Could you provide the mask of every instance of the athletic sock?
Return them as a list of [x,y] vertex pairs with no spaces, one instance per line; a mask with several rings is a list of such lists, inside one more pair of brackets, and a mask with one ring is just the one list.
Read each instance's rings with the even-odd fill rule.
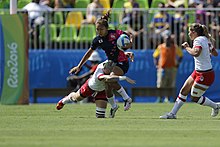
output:
[[66,104],[72,102],[76,102],[76,100],[72,98],[72,94],[73,95],[76,93],[74,92],[71,93],[67,96],[62,99],[63,104]]
[[113,109],[118,105],[116,104],[114,96],[113,96],[109,98],[107,96],[108,101]]
[[123,87],[121,86],[122,87],[118,90],[117,91],[123,98],[123,100],[126,100],[130,98]]
[[217,108],[217,104],[208,98],[204,96],[201,96],[197,103],[204,106],[208,106],[214,108],[214,109]]
[[176,100],[176,102],[175,102],[173,107],[171,111],[172,114],[176,115],[179,110],[182,106],[186,100],[187,96],[185,96],[181,94],[180,93]]
[[72,101],[69,96],[67,96],[62,99],[62,103],[65,104],[72,102]]

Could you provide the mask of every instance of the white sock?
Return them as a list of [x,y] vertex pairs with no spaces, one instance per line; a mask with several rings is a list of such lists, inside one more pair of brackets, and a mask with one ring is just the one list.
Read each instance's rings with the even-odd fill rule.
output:
[[108,101],[113,109],[114,108],[117,106],[117,105],[115,101],[115,99],[113,95],[112,97],[108,98],[107,96]]
[[[73,92],[71,93],[67,96],[62,99],[63,104],[68,104],[66,103],[74,102],[74,100],[70,97],[76,93],[74,92]],[[75,99],[75,101],[76,101],[76,100]]]
[[215,109],[216,107],[217,109],[217,104],[212,101],[208,98],[203,96],[201,96],[197,103],[204,106],[208,106]]
[[117,91],[123,98],[123,100],[126,100],[130,98],[123,87],[121,86],[122,87],[118,90]]
[[62,103],[65,104],[72,102],[72,101],[69,96],[67,96],[62,99]]
[[179,110],[182,106],[186,100],[187,96],[185,96],[181,94],[178,95],[180,96],[178,96],[174,105],[171,111],[172,114],[176,115]]

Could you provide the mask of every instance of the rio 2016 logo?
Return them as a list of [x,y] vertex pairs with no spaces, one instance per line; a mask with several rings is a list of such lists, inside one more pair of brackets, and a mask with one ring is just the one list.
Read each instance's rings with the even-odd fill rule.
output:
[[17,47],[18,47],[17,43],[13,43],[15,42],[12,43],[7,45],[8,49],[10,49],[10,53],[9,51],[10,55],[8,62],[7,60],[7,65],[10,69],[9,70],[9,76],[7,80],[7,83],[9,87],[14,88],[18,87],[18,54]]

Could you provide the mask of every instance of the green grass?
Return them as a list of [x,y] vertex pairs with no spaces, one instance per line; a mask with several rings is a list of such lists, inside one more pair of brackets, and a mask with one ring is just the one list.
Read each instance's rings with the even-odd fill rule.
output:
[[122,110],[124,104],[120,103],[120,107],[114,119],[107,118],[105,119],[99,119],[95,118],[95,104],[86,104],[82,105],[76,104],[67,104],[64,109],[60,111],[55,110],[55,104],[36,104],[27,106],[9,105],[0,105],[0,146],[9,147],[32,147],[36,146],[47,147],[100,147],[148,147],[153,146],[176,147],[180,146],[195,147],[203,147],[220,146],[220,117],[212,118],[210,117],[211,108],[200,106],[196,104],[188,103],[184,105],[178,114],[178,119],[174,120],[162,120],[157,118],[166,112],[167,112],[172,108],[173,104],[151,104],[147,103],[137,104],[132,104],[132,109],[126,112]]

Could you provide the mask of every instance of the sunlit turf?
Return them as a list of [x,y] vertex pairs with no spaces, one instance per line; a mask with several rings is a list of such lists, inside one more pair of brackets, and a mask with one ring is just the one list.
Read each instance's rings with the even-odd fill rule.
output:
[[[172,108],[173,104],[154,104],[150,103],[132,104],[131,110],[127,111],[123,111],[123,104],[119,103],[120,107],[114,119],[107,118],[103,119],[99,119],[95,118],[95,104],[68,104],[60,111],[55,110],[55,104],[39,104],[19,106],[20,105],[0,105],[0,146],[8,147],[12,147],[16,146],[20,147],[24,147],[28,146],[32,147],[36,146],[45,147],[53,147],[57,146],[62,147],[145,147],[154,146],[175,147],[180,146],[193,147],[197,146],[202,147],[220,146],[220,116],[213,118],[210,116],[211,110],[210,108],[191,103],[186,103],[177,115],[178,119],[174,120],[162,120],[158,117]],[[106,113],[109,114],[109,107]]]

